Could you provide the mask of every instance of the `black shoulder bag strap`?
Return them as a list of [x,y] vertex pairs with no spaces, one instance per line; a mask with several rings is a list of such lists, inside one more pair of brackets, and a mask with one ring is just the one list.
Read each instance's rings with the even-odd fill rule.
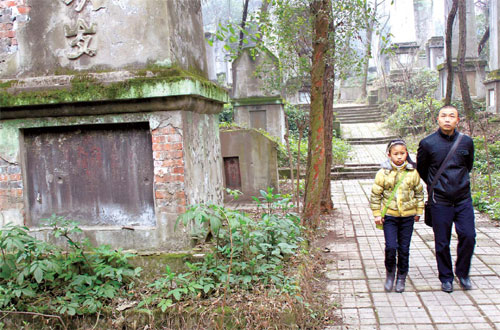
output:
[[455,141],[443,162],[442,163],[432,182],[430,187],[428,200],[431,201],[433,200],[433,190],[438,180],[445,168],[447,163],[454,153],[458,146],[463,136],[464,135],[459,132],[458,131],[458,135]]

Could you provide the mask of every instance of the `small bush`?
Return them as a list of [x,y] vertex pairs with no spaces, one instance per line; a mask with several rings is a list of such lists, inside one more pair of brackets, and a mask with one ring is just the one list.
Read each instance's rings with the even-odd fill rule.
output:
[[0,230],[0,249],[2,253],[0,260],[0,308],[19,311],[32,311],[44,313],[75,315],[91,314],[101,309],[125,288],[133,283],[133,279],[140,274],[141,268],[133,269],[127,260],[132,255],[123,253],[119,250],[114,250],[109,246],[92,247],[88,241],[78,242],[70,237],[81,232],[76,223],[55,215],[47,221],[52,226],[55,237],[64,237],[68,244],[68,250],[64,251],[59,247],[36,239],[28,234],[28,228],[8,224]]

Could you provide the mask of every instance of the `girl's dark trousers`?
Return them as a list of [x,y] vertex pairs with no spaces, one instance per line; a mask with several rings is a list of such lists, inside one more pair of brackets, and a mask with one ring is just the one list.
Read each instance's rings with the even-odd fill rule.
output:
[[405,275],[408,273],[409,265],[409,255],[410,243],[413,231],[414,223],[414,216],[406,217],[397,217],[386,215],[384,219],[384,223],[383,227],[385,240],[385,266],[388,273],[393,272],[396,267],[396,255],[397,257],[397,264],[398,274]]

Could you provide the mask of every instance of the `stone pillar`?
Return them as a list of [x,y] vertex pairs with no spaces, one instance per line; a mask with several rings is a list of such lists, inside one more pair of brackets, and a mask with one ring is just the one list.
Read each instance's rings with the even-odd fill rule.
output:
[[441,36],[435,36],[428,40],[426,45],[427,59],[427,67],[432,70],[436,70],[438,64],[443,62],[445,58],[444,43],[444,38]]
[[487,110],[495,114],[500,114],[500,59],[500,7],[499,0],[490,0],[490,19],[489,23],[490,31],[489,45],[490,49],[489,60],[489,67],[490,71],[485,81]]
[[[477,53],[477,48],[476,25],[473,0],[464,0],[466,3],[466,42],[465,69],[470,91],[471,97],[476,99],[485,97],[485,89],[483,83],[485,76],[485,70],[486,62],[479,59]],[[452,58],[454,70],[454,74],[452,96],[453,99],[461,99],[461,96],[458,77],[456,71],[459,37],[459,14],[457,13],[454,21],[452,39]],[[446,63],[443,63],[438,66],[440,80],[439,91],[439,95],[443,98],[445,97],[447,76]],[[452,4],[452,0],[445,0],[445,23]],[[444,49],[444,57],[446,55]]]

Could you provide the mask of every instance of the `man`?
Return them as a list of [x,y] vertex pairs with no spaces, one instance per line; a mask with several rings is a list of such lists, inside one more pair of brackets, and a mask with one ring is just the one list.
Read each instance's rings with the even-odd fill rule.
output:
[[[431,206],[436,255],[437,262],[442,291],[450,293],[453,291],[453,281],[454,277],[450,249],[450,243],[452,226],[454,222],[458,238],[457,257],[455,268],[455,273],[462,288],[466,290],[473,289],[469,276],[471,261],[476,240],[475,223],[470,188],[469,173],[472,169],[474,157],[474,147],[472,139],[468,136],[464,135],[453,155],[446,165],[434,188]],[[439,168],[446,157],[458,135],[456,128],[459,121],[459,116],[456,108],[450,105],[440,109],[437,119],[439,127],[437,131],[420,141],[417,154],[417,170],[427,185],[428,193],[431,184]]]

